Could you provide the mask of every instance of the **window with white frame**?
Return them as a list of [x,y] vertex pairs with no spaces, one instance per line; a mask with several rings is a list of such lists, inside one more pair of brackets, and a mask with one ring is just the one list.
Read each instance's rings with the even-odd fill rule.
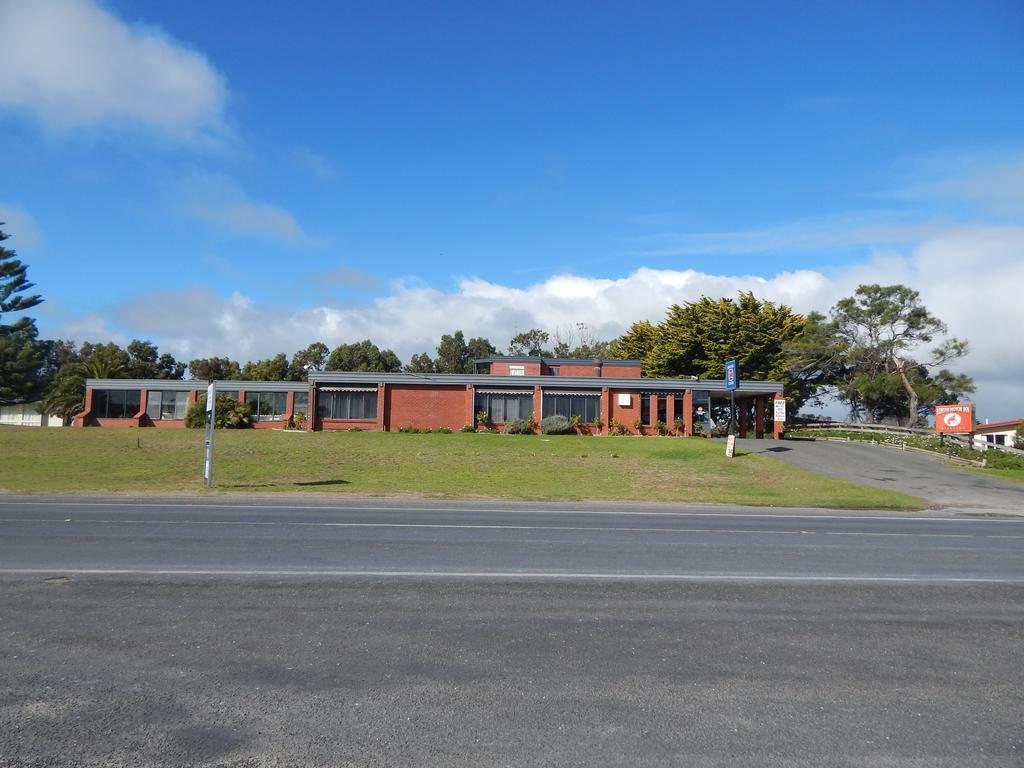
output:
[[509,376],[525,376],[525,365],[509,365]]
[[477,390],[474,407],[476,413],[487,412],[487,423],[498,424],[521,419],[529,419],[533,413],[533,394],[529,392],[524,393],[508,392],[490,392]]

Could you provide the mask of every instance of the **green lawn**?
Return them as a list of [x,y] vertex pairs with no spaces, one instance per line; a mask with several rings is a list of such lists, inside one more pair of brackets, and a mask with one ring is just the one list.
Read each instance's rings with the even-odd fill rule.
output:
[[[512,436],[492,434],[385,434],[370,432],[297,433],[256,430],[217,432],[215,440],[215,487],[221,492],[325,492],[334,494],[582,500],[592,499],[858,508],[920,508],[922,499],[826,477],[787,466],[769,457],[739,453],[735,459],[726,459],[722,442],[691,438],[551,436]],[[202,431],[196,430],[124,429],[49,429],[0,427],[0,489],[19,492],[126,491],[202,492]]]

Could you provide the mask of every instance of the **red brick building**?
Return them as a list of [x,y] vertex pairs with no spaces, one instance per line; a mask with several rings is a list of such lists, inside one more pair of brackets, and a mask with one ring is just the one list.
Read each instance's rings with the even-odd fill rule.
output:
[[[605,435],[615,424],[632,433],[693,435],[705,431],[713,402],[721,404],[728,396],[722,380],[658,379],[641,377],[641,361],[564,360],[535,357],[494,357],[474,362],[476,374],[427,374],[325,371],[310,373],[309,382],[220,381],[216,388],[250,404],[257,428],[281,428],[302,412],[307,430],[341,430],[357,428],[380,431],[397,431],[405,426],[420,429],[446,427],[455,430],[477,423],[479,413],[485,426],[499,427],[512,420],[533,420],[538,425],[544,417],[555,414],[578,418],[582,430]],[[203,381],[92,379],[87,381],[85,409],[74,421],[76,426],[130,426],[183,427],[186,409],[207,386]],[[781,433],[782,425],[770,423],[772,400],[783,395],[782,383],[743,381],[736,395],[740,436]]]

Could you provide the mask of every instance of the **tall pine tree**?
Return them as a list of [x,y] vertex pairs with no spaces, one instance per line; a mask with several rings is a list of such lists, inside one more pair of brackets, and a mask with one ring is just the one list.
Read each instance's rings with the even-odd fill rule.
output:
[[[43,373],[46,365],[46,344],[38,340],[38,333],[34,319],[27,317],[22,317],[12,324],[0,323],[0,405],[35,401],[41,396],[45,385]],[[38,295],[21,295],[33,287],[27,276],[27,266],[17,259],[15,251],[0,245],[0,321],[5,313],[13,313],[25,311],[41,303],[43,299]],[[0,244],[10,237],[0,229]]]

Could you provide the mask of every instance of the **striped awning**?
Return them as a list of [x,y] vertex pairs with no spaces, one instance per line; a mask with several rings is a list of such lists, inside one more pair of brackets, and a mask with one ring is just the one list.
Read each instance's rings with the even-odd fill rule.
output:
[[478,394],[489,394],[523,396],[533,396],[533,390],[505,390],[483,389],[478,387],[475,391]]
[[330,392],[376,392],[378,387],[348,387],[338,386],[336,387],[321,387],[319,391]]
[[547,395],[584,396],[600,397],[602,393],[593,391],[575,391],[553,390],[544,390],[544,394]]

